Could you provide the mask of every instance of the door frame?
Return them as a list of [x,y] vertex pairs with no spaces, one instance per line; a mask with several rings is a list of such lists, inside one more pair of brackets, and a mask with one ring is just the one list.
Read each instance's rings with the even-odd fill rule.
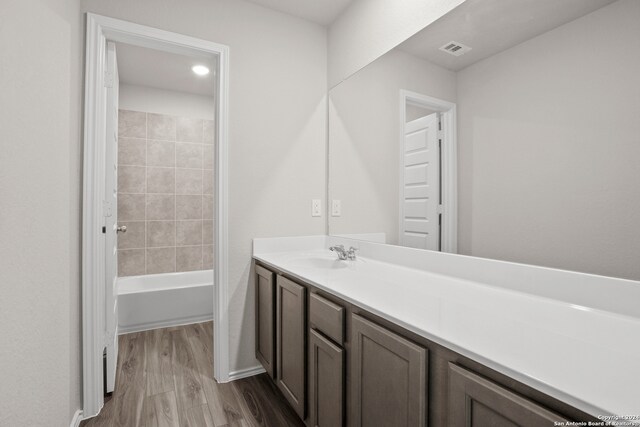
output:
[[[406,120],[406,106],[410,105],[429,109],[440,113],[442,125],[442,143],[441,156],[442,162],[440,171],[441,180],[442,213],[441,236],[441,252],[457,253],[457,159],[456,104],[451,102],[432,97],[415,92],[401,89],[399,94],[400,112],[399,139],[399,165],[402,172],[403,162],[404,131]],[[402,209],[403,181],[399,179],[399,218],[402,218]],[[402,225],[399,220],[399,238],[402,232]]]
[[[106,84],[106,108],[105,112],[106,120],[105,135],[105,190],[104,194],[105,208],[108,212],[104,212],[105,238],[105,303],[106,312],[104,317],[106,324],[104,329],[106,345],[105,358],[106,363],[104,379],[106,379],[105,392],[109,393],[114,391],[117,365],[118,337],[117,299],[113,295],[114,289],[117,283],[117,241],[118,237],[117,208],[117,175],[118,171],[117,164],[118,112],[119,92],[119,76],[115,43],[107,41],[106,54],[106,72],[110,81]],[[113,54],[113,63],[108,59]],[[116,141],[113,145],[114,136]],[[111,167],[116,164],[116,168]]]
[[229,46],[91,13],[86,13],[86,32],[83,181],[82,260],[83,417],[88,418],[97,415],[103,405],[102,348],[103,342],[104,296],[94,284],[104,282],[104,235],[101,230],[103,223],[102,195],[105,190],[100,188],[104,179],[105,139],[104,77],[106,64],[104,58],[107,40],[119,42],[181,54],[189,54],[197,56],[217,56],[216,111],[217,137],[215,183],[215,213],[214,242],[216,250],[214,265],[214,376],[220,382],[229,382],[228,277],[228,122]]

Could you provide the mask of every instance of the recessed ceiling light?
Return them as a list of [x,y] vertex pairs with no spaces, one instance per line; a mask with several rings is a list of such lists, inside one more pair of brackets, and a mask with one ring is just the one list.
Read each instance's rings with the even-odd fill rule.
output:
[[197,75],[202,76],[208,75],[210,71],[209,68],[203,65],[195,65],[192,67],[192,71]]

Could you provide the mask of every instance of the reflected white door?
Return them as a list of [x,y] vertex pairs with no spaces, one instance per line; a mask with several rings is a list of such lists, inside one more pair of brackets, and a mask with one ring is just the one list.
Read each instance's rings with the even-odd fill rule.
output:
[[106,392],[114,391],[118,348],[118,342],[117,291],[116,287],[117,271],[117,181],[118,119],[118,92],[119,84],[115,44],[108,41],[107,46],[107,74],[104,79],[107,93],[106,104],[105,185],[105,252],[106,259],[105,264],[105,336],[106,358]]
[[401,176],[402,188],[400,199],[400,244],[404,246],[433,250],[440,250],[440,164],[439,141],[439,113],[435,113],[428,116],[417,119],[405,124],[404,129]]

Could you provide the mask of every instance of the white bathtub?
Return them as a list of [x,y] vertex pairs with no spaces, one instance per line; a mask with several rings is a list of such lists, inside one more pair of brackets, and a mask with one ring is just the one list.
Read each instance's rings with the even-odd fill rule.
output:
[[213,320],[213,270],[124,277],[117,279],[118,305],[118,333],[121,334],[159,328]]

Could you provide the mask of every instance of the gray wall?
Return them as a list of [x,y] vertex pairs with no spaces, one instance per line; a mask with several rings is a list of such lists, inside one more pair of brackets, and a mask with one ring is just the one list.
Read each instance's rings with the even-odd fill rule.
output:
[[0,321],[2,328],[0,354],[0,426],[67,426],[76,410],[80,408],[80,247],[80,155],[81,23],[78,0],[3,0],[0,4],[0,172]]
[[232,371],[257,366],[254,354],[253,279],[250,273],[252,237],[325,234],[325,217],[313,218],[310,211],[311,198],[324,199],[326,184],[326,133],[327,49],[325,28],[248,2],[221,0],[141,0],[133,2],[126,0],[84,0],[81,5],[84,10],[209,40],[230,46],[230,101],[229,210],[230,272],[229,276],[230,364]]
[[399,90],[405,89],[453,102],[456,100],[456,77],[455,73],[396,49],[386,54],[339,85],[331,89],[329,104],[330,135],[329,156],[330,204],[332,199],[341,200],[342,212],[341,217],[329,217],[330,234],[385,232],[388,244],[398,243],[399,205],[399,148],[397,144],[400,131],[398,123],[399,111]]
[[622,0],[458,72],[459,165],[459,252],[467,254],[640,280],[640,186],[640,86],[638,79],[640,72],[640,1]]
[[118,104],[119,109],[139,111],[143,111],[151,113],[165,114],[190,118],[211,119],[215,117],[215,98],[212,96],[208,96],[144,86],[122,83],[119,84]]

